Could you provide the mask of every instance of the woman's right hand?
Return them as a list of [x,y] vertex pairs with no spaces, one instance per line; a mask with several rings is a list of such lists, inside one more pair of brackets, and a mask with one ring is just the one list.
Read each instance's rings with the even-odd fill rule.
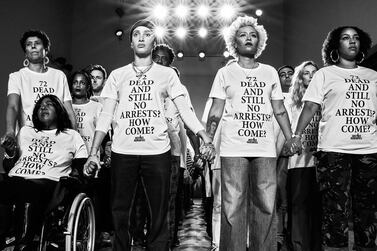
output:
[[1,146],[7,151],[8,155],[9,153],[12,154],[15,152],[17,144],[17,141],[14,133],[10,132],[6,133],[5,134],[2,138],[1,136]]
[[83,174],[88,177],[94,177],[97,171],[100,167],[100,161],[97,155],[93,155],[89,156],[85,164],[84,165],[83,170]]

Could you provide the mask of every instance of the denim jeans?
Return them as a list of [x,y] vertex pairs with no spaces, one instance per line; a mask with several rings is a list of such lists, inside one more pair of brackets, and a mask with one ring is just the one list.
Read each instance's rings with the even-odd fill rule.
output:
[[247,231],[249,227],[249,250],[266,251],[277,250],[276,236],[277,232],[277,224],[275,208],[276,192],[276,158],[270,158],[258,157],[254,158],[234,157],[221,157],[221,223],[220,246],[220,251],[242,251],[246,250],[247,240]]
[[220,239],[220,235],[221,207],[221,169],[215,169],[211,171],[213,172],[212,180],[212,185],[213,201],[212,222],[212,240],[213,244],[217,247],[219,246]]
[[277,160],[277,199],[276,203],[277,219],[278,223],[277,228],[277,241],[282,244],[286,241],[287,235],[286,237],[287,231],[287,209],[288,205],[287,188],[288,166],[289,157],[281,156]]
[[149,216],[151,216],[151,221],[147,231],[147,251],[165,251],[169,250],[168,244],[169,236],[167,215],[168,209],[171,163],[171,155],[170,151],[157,155],[125,155],[112,152],[111,174],[112,194],[112,211],[114,226],[114,236],[113,251],[131,251],[130,221],[130,215],[138,180],[140,178],[145,190]]

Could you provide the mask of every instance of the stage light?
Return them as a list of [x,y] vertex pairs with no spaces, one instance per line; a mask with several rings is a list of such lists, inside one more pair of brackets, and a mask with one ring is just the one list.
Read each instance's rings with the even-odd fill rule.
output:
[[116,30],[115,33],[116,37],[118,37],[118,39],[122,39],[122,37],[124,33],[123,29],[120,29],[120,28]]
[[176,55],[177,55],[178,60],[182,60],[184,56],[184,54],[182,50],[179,50]]
[[223,55],[225,58],[229,58],[230,54],[229,51],[225,50],[223,53]]
[[207,36],[208,32],[208,31],[205,27],[201,27],[198,32],[199,37],[204,38]]
[[228,27],[223,27],[221,30],[221,34],[225,39],[228,35],[229,37],[230,29],[229,27]]
[[261,16],[263,13],[264,12],[260,9],[257,9],[255,12],[256,17],[257,16]]
[[200,51],[198,54],[199,58],[200,61],[201,59],[201,61],[205,59],[206,55],[204,51]]
[[203,4],[199,6],[196,13],[197,13],[197,14],[200,18],[205,19],[209,16],[210,11],[209,6]]
[[183,19],[185,19],[189,14],[189,7],[185,5],[181,4],[179,5],[175,8],[175,14],[178,18]]
[[225,4],[221,6],[219,12],[220,17],[226,21],[230,21],[235,16],[236,12],[236,11],[235,7],[229,4]]
[[155,35],[158,40],[163,40],[164,37],[166,33],[166,28],[162,26],[156,26],[154,31]]
[[181,26],[179,27],[178,27],[175,33],[178,38],[180,39],[184,39],[186,37],[187,33],[187,29],[185,27]]
[[168,15],[169,12],[168,7],[161,4],[159,4],[154,7],[153,12],[152,14],[154,18],[159,20],[161,21],[165,20]]

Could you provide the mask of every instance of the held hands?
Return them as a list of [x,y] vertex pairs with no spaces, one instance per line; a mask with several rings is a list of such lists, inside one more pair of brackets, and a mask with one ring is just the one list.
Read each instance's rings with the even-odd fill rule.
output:
[[283,147],[282,154],[284,156],[291,156],[297,153],[300,154],[302,153],[302,148],[301,137],[297,136],[293,136],[288,140],[287,140]]
[[83,174],[87,177],[95,177],[98,170],[99,170],[100,166],[100,161],[97,155],[90,155],[87,160],[85,164],[84,165],[83,170]]
[[17,144],[16,138],[14,134],[15,133],[7,133],[0,139],[1,141],[1,145],[6,151],[8,155],[14,155],[16,150]]
[[210,162],[211,164],[214,159],[216,154],[216,151],[214,146],[211,141],[210,143],[204,143],[199,149],[201,156],[201,158]]

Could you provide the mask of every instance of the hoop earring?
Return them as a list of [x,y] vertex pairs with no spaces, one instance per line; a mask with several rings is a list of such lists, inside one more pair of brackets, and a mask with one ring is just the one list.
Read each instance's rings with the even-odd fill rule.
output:
[[30,63],[28,59],[26,58],[23,62],[23,66],[26,67],[28,67]]
[[339,60],[339,55],[340,54],[336,53],[337,57],[335,60],[333,55],[334,51],[333,49],[330,53],[330,58],[333,63],[337,63]]
[[358,64],[361,64],[365,59],[365,54],[362,52],[361,51],[362,57],[360,61],[357,61]]
[[47,56],[43,58],[43,61],[44,65],[47,65],[50,61],[48,57]]

